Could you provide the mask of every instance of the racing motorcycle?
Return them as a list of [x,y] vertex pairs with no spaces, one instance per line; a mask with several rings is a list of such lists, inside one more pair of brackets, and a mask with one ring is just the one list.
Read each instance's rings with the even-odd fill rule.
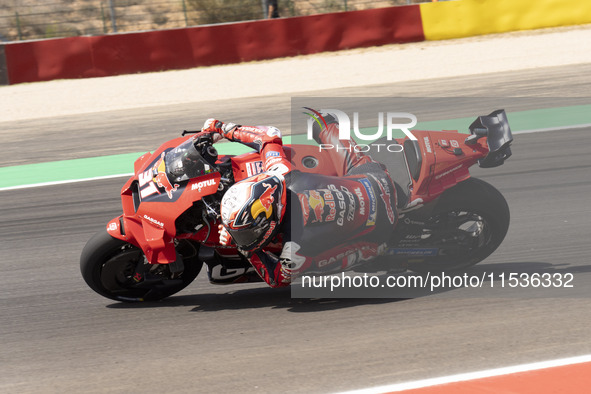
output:
[[[214,284],[234,284],[261,280],[249,263],[233,245],[224,246],[219,243],[220,203],[223,195],[234,183],[263,171],[260,155],[254,151],[238,155],[219,155],[213,144],[212,135],[197,135],[184,131],[181,137],[166,142],[154,152],[142,155],[134,162],[134,175],[128,179],[121,191],[123,213],[109,222],[104,229],[91,238],[82,251],[80,265],[83,279],[98,294],[111,299],[130,302],[162,299],[178,292],[190,284],[205,265],[210,282]],[[502,242],[508,230],[510,215],[506,201],[499,191],[484,181],[470,177],[469,168],[476,163],[483,168],[499,167],[511,154],[512,134],[504,110],[497,110],[486,116],[480,116],[471,124],[469,137],[456,131],[413,131],[414,139],[407,136],[396,141],[403,148],[394,152],[384,149],[372,153],[372,158],[385,166],[395,182],[399,220],[390,240],[373,266],[371,261],[353,269],[360,272],[374,272],[378,269],[409,270],[421,273],[459,270],[475,265],[491,254]],[[336,171],[326,152],[313,145],[292,145],[283,147],[295,171],[336,176]],[[330,272],[331,261],[318,261],[311,270],[321,274]],[[279,253],[281,249],[281,233],[266,247],[270,252]]]

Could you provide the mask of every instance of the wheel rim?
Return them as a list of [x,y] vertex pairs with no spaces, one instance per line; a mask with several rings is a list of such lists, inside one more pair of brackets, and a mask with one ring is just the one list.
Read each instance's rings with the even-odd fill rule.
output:
[[432,217],[427,221],[427,225],[423,232],[422,239],[429,239],[429,243],[436,245],[439,249],[439,255],[452,257],[456,258],[470,256],[492,244],[493,240],[491,225],[487,219],[477,213],[463,210],[455,210],[442,213]]
[[[168,264],[149,264],[140,249],[134,246],[127,245],[116,250],[102,265],[99,273],[102,286],[112,295],[119,299],[127,301],[143,301],[148,298],[163,298],[157,296],[176,292],[179,287],[183,287],[182,273],[172,273]],[[178,258],[182,260],[179,254]]]
[[101,269],[101,282],[107,290],[114,292],[125,290],[130,286],[133,285],[133,276],[142,256],[141,252],[135,248],[128,247],[119,249],[118,252],[104,263]]

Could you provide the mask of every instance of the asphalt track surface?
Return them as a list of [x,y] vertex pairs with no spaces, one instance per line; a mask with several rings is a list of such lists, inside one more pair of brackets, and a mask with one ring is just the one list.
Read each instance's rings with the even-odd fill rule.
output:
[[[511,159],[496,169],[474,169],[473,175],[490,182],[506,196],[512,214],[510,230],[501,248],[477,267],[475,272],[530,272],[573,273],[575,287],[559,291],[538,288],[521,295],[510,289],[480,291],[454,290],[415,299],[327,299],[321,300],[291,299],[289,289],[274,290],[258,284],[218,287],[208,284],[204,274],[180,294],[158,303],[128,305],[104,299],[87,288],[79,274],[78,259],[85,242],[110,219],[121,212],[118,194],[124,178],[1,192],[0,262],[0,391],[9,393],[90,392],[329,392],[381,385],[591,353],[591,329],[589,325],[591,269],[589,254],[591,171],[591,129],[581,129],[516,135]],[[4,154],[0,166],[148,150],[212,115],[249,124],[264,121],[284,128],[289,126],[289,96],[214,102],[198,108],[190,104],[158,109],[137,110],[1,124]],[[310,93],[317,96],[442,96],[441,107],[429,109],[435,119],[454,111],[463,117],[466,111],[479,115],[503,106],[510,96],[536,97],[531,107],[553,106],[561,96],[568,103],[588,94],[591,65],[582,65],[331,91]],[[489,97],[465,100],[457,96]]]

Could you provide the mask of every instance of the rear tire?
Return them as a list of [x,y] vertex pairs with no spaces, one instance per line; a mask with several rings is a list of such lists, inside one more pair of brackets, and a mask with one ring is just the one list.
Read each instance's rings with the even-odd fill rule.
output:
[[[462,224],[454,230],[451,224],[447,242],[454,244],[452,238],[458,240],[457,244],[446,252],[445,247],[439,249],[439,255],[426,258],[423,261],[409,264],[409,269],[421,273],[434,273],[446,271],[455,271],[472,266],[482,261],[496,250],[502,242],[507,233],[510,221],[510,213],[508,205],[504,197],[498,190],[488,183],[476,178],[469,178],[444,192],[437,202],[432,214],[429,219],[430,223],[446,223]],[[465,242],[466,247],[462,250],[461,242]]]
[[160,300],[178,292],[190,284],[197,277],[203,264],[198,259],[198,250],[187,241],[182,244],[177,245],[177,253],[182,257],[184,268],[182,272],[174,274],[170,272],[170,267],[166,264],[148,265],[149,273],[137,281],[133,277],[140,264],[147,264],[141,249],[124,241],[113,237],[103,230],[94,235],[87,243],[82,252],[80,260],[80,266],[82,277],[91,289],[103,296],[110,299],[127,302],[150,301]]

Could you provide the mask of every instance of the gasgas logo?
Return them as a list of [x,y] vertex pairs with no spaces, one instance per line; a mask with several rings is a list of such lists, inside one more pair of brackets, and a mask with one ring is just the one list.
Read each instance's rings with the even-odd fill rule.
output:
[[[417,119],[415,115],[409,113],[399,112],[378,112],[378,127],[376,132],[372,134],[364,134],[359,131],[359,112],[353,112],[353,123],[345,112],[335,109],[321,109],[318,111],[308,107],[303,107],[308,110],[312,113],[303,112],[310,117],[307,122],[307,138],[313,141],[313,124],[316,123],[323,129],[329,128],[327,122],[322,114],[329,114],[334,116],[338,120],[339,140],[351,140],[351,122],[353,125],[353,133],[358,140],[365,141],[374,141],[378,139],[383,135],[384,129],[384,123],[386,123],[386,133],[387,141],[395,141],[393,134],[393,130],[401,130],[410,140],[418,140],[410,131],[417,123]],[[320,143],[318,151],[334,149],[338,150],[347,149],[357,152],[363,152],[387,150],[389,152],[402,152],[403,146],[397,143],[385,143],[353,144],[347,148],[329,143]]]
[[161,222],[153,218],[148,216],[149,215],[143,215],[143,218],[159,227],[164,227],[164,224]]

